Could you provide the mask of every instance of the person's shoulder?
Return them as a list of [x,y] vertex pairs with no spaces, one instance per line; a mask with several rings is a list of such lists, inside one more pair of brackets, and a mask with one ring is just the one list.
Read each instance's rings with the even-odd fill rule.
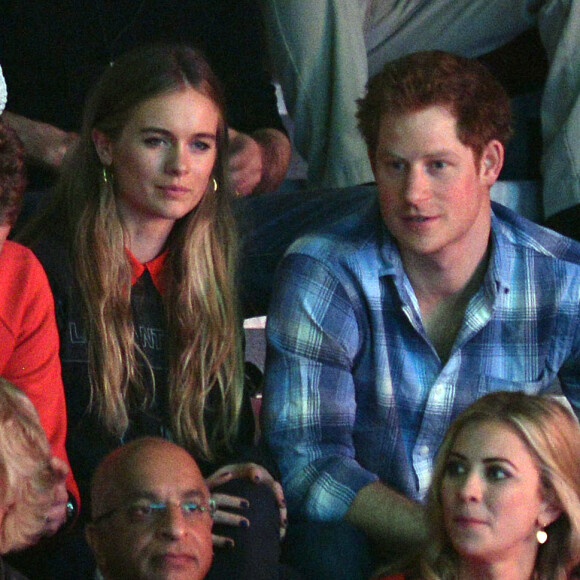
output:
[[47,304],[52,303],[52,296],[48,280],[44,268],[32,251],[28,248],[12,241],[6,241],[0,254],[0,270],[2,274],[0,278],[0,318],[15,320],[26,311],[33,312],[44,310]]
[[521,254],[525,254],[533,259],[540,259],[557,260],[574,268],[580,266],[580,243],[574,240],[533,222],[523,217],[502,205],[493,202],[493,210],[494,218],[492,222],[495,233],[499,235],[515,250]]
[[8,259],[23,258],[27,258],[34,257],[33,253],[30,249],[23,245],[19,243],[12,240],[6,240],[2,246],[2,250],[0,255]]
[[0,253],[0,261],[2,273],[2,278],[6,279],[10,276],[26,277],[42,270],[42,266],[32,250],[16,242],[10,240],[6,240]]
[[305,235],[294,242],[287,251],[287,255],[298,254],[306,255],[322,261],[344,261],[357,256],[361,257],[368,252],[374,253],[378,252],[381,237],[382,225],[378,205],[372,204],[362,212],[350,214],[315,232]]

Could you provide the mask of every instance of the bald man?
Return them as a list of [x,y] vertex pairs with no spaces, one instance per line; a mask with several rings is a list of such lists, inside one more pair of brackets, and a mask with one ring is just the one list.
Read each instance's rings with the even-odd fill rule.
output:
[[104,580],[201,580],[209,570],[212,559],[212,508],[209,492],[195,460],[182,448],[164,439],[148,437],[135,440],[113,451],[102,461],[94,475],[91,488],[92,520],[86,527],[86,536]]

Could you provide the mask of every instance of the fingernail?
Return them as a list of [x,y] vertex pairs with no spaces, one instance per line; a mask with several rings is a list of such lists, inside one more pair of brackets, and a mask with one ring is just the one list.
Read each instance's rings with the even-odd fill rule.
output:
[[232,476],[231,472],[226,472],[222,474],[221,473],[220,478],[227,478]]
[[242,500],[240,503],[240,508],[244,508],[245,509],[249,508],[249,502],[246,500]]
[[260,482],[261,480],[260,476],[259,475],[255,475],[254,477],[254,481],[256,482]]
[[249,526],[249,522],[246,520],[241,520],[239,524],[240,527],[244,528],[248,528]]
[[233,540],[230,540],[226,542],[225,547],[228,549],[232,549],[234,548],[234,544]]
[[285,518],[282,522],[283,527],[286,528],[288,525],[288,520],[286,519]]

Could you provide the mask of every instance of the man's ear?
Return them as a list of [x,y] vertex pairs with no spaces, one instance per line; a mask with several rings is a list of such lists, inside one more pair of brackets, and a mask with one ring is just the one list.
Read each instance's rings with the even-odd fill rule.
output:
[[103,572],[106,564],[105,560],[104,551],[101,545],[101,537],[99,532],[94,524],[88,523],[85,527],[85,537],[90,548],[94,555],[97,566],[101,572]]
[[101,131],[97,129],[92,129],[91,135],[97,154],[102,164],[107,167],[111,165],[113,160],[112,151],[112,144],[110,138]]
[[491,187],[495,182],[497,180],[503,166],[504,158],[504,147],[499,141],[494,139],[489,142],[483,149],[480,161],[480,176],[485,185]]

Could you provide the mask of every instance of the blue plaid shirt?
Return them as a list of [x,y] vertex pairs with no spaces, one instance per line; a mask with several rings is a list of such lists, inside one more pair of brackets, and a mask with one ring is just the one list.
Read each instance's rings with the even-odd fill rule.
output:
[[535,393],[547,391],[557,378],[577,414],[580,408],[580,245],[531,223],[498,204],[493,205],[490,260],[482,286],[469,303],[449,359],[443,364],[424,330],[417,301],[394,242],[380,220],[376,204],[363,214],[340,221],[329,232],[300,239],[290,248],[279,268],[267,325],[268,346],[265,389],[262,410],[264,434],[279,463],[288,504],[292,514],[314,520],[341,520],[359,489],[378,478],[409,497],[422,501],[428,488],[434,457],[451,420],[475,399],[490,391],[505,390]]

